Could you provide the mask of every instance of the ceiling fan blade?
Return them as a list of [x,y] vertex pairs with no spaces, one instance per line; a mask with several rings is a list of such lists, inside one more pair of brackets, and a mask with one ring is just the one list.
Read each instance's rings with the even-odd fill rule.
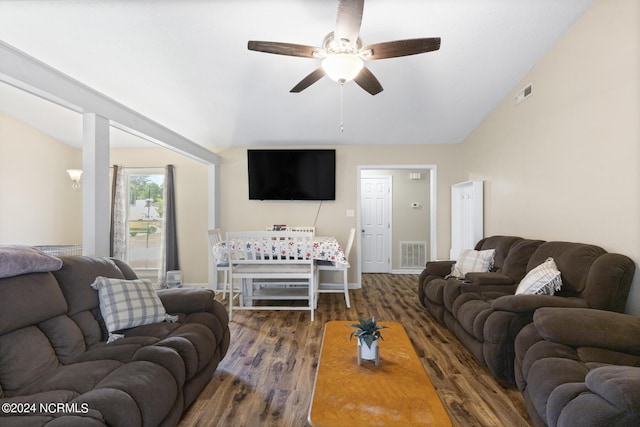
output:
[[383,88],[377,79],[373,74],[367,67],[363,67],[359,74],[353,79],[359,86],[372,95],[375,95],[384,90]]
[[334,36],[338,40],[348,40],[350,45],[355,46],[358,38],[361,26],[364,4],[364,0],[340,0],[338,6]]
[[325,72],[322,68],[318,68],[312,72],[308,75],[289,91],[293,93],[298,93],[302,91],[320,79],[325,76]]
[[424,38],[400,40],[369,45],[362,48],[361,51],[371,50],[371,56],[366,59],[373,60],[398,57],[423,53],[438,50],[440,47],[441,39],[439,38]]
[[250,50],[268,53],[290,56],[314,58],[314,52],[318,51],[319,48],[311,46],[296,44],[279,42],[263,41],[248,41],[248,49]]

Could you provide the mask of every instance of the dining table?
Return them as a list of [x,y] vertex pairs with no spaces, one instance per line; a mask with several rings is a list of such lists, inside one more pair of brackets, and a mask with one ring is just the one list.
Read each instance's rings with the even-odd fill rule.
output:
[[[343,249],[335,237],[329,236],[313,236],[312,255],[312,259],[320,261],[329,261],[337,265],[347,263]],[[249,239],[233,239],[228,242],[224,240],[216,244],[212,249],[213,256],[217,264],[226,262],[228,258],[227,249],[228,244],[232,250],[239,245],[249,247],[257,243]],[[290,252],[290,256],[295,257],[300,252],[300,248],[294,244],[289,247]],[[281,249],[279,245],[274,244],[272,247],[272,255],[276,255],[277,251]],[[301,246],[305,243],[301,238],[300,244]]]

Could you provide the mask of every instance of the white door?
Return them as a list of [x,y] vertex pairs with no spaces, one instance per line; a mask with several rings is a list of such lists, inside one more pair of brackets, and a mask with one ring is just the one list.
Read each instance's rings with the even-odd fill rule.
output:
[[386,177],[361,177],[361,227],[362,273],[390,273],[390,222],[391,175]]

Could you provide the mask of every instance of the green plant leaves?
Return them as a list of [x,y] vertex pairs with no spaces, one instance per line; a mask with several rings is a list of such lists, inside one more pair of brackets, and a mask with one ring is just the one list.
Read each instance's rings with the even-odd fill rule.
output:
[[372,318],[366,319],[358,318],[358,323],[354,323],[349,325],[350,327],[358,329],[350,334],[350,341],[355,335],[359,339],[361,343],[365,343],[371,349],[371,344],[378,339],[383,339],[380,332],[381,329],[387,328],[387,326],[377,325],[375,317],[370,317]]

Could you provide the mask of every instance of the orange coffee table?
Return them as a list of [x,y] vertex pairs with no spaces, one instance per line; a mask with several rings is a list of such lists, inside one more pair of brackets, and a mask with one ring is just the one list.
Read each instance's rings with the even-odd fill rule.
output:
[[384,339],[379,342],[380,356],[380,365],[376,367],[373,361],[363,361],[361,366],[357,365],[357,345],[356,338],[350,341],[349,336],[354,329],[347,326],[354,321],[331,321],[326,323],[308,419],[312,426],[333,427],[344,426],[348,427],[373,425],[382,426],[451,426],[452,424],[402,325],[394,322],[378,322],[389,327],[381,331]]

